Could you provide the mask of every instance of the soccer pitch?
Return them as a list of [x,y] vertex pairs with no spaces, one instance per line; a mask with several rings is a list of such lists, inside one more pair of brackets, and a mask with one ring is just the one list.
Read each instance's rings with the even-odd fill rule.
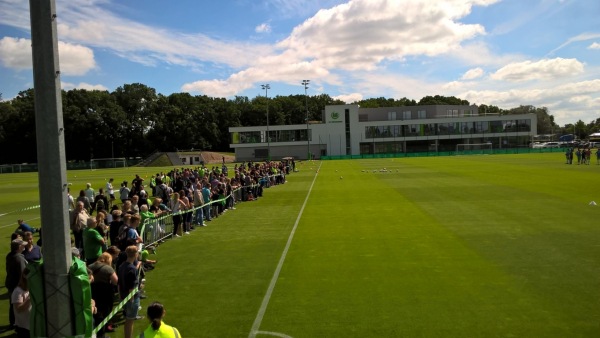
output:
[[[300,172],[289,175],[287,184],[266,189],[263,199],[242,204],[190,235],[169,241],[158,248],[156,269],[147,273],[147,298],[141,302],[144,307],[156,299],[167,307],[166,323],[176,326],[185,337],[597,337],[600,333],[600,207],[588,204],[600,200],[595,184],[600,166],[565,165],[560,153],[543,154],[437,157],[314,162],[298,164]],[[98,182],[109,174],[100,170],[72,172],[68,175],[95,175]],[[0,299],[0,326],[7,323],[7,299]],[[135,323],[136,334],[149,324],[145,319]],[[130,181],[134,172],[129,168],[119,172]],[[1,204],[0,214],[18,207],[14,205]],[[16,217],[0,217],[1,224],[16,222]],[[12,226],[0,229],[7,242]],[[110,337],[123,337],[121,325]],[[0,184],[7,185],[9,175],[0,175]],[[37,201],[37,188],[29,194]]]

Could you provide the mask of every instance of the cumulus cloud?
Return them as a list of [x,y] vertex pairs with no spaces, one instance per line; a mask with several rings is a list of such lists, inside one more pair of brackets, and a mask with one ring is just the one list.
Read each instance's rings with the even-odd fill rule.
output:
[[104,91],[108,91],[108,88],[103,85],[99,84],[94,85],[83,82],[78,83],[80,84],[75,84],[67,82],[61,82],[61,85],[62,89],[66,90],[77,89],[83,89],[91,91],[94,90]]
[[84,75],[90,70],[95,68],[96,64],[93,51],[89,48],[80,45],[76,45],[62,42],[59,41],[58,44],[61,73],[68,75]]
[[459,20],[469,14],[473,5],[489,5],[497,0],[452,0],[443,2],[434,2],[422,0],[392,1],[355,0],[327,9],[323,9],[294,29],[290,35],[276,45],[278,53],[274,53],[254,59],[252,66],[232,75],[224,80],[203,80],[182,85],[182,91],[197,91],[210,95],[235,95],[237,90],[249,88],[259,81],[276,78],[280,81],[294,83],[300,78],[315,78],[319,75],[324,83],[339,84],[339,78],[331,74],[337,71],[371,71],[377,69],[384,61],[397,62],[411,56],[435,56],[445,54],[461,48],[461,43],[485,33],[483,26],[476,24],[463,24]]
[[[89,48],[84,46],[71,44],[60,41],[58,42],[59,58],[61,74],[68,75],[83,75],[96,67],[93,51]],[[3,37],[0,41],[0,61],[5,67],[19,70],[32,69],[32,57],[31,40],[22,38]]]
[[484,72],[484,70],[478,67],[479,68],[474,68],[467,71],[461,78],[463,80],[471,80],[479,78],[483,76]]
[[255,32],[260,33],[270,33],[271,31],[271,26],[267,23],[263,23],[255,27]]
[[294,29],[288,38],[279,43],[280,48],[293,51],[301,58],[310,58],[318,60],[323,66],[348,70],[366,70],[373,69],[384,60],[401,60],[408,56],[422,55],[433,56],[447,53],[459,48],[463,41],[485,34],[485,29],[479,24],[461,24],[458,20],[470,13],[473,2],[458,0],[435,2],[418,0],[396,1],[380,1],[356,0],[328,9],[322,10]]
[[198,92],[219,97],[228,97],[245,90],[256,86],[256,83],[261,83],[268,82],[276,78],[280,82],[292,84],[298,84],[299,78],[319,79],[330,83],[341,84],[341,82],[335,74],[331,74],[328,70],[317,65],[311,64],[310,62],[300,61],[296,63],[281,63],[279,57],[265,59],[255,67],[251,67],[239,72],[233,74],[228,78],[224,80],[201,80],[184,84],[181,88],[182,91],[189,92]]
[[588,45],[588,49],[597,50],[599,50],[600,48],[600,43],[596,42],[592,43],[589,47]]
[[544,59],[536,62],[528,61],[518,62],[507,65],[501,68],[491,75],[491,79],[517,82],[531,80],[543,80],[569,77],[583,73],[584,69],[584,65],[576,59],[571,59],[556,58],[552,59]]
[[595,80],[581,81],[554,86],[531,88],[527,88],[513,89],[504,91],[498,90],[471,90],[459,94],[459,97],[474,102],[483,102],[487,104],[497,105],[502,108],[512,108],[524,104],[529,104],[540,107],[544,106],[551,109],[550,113],[554,115],[558,124],[563,123],[572,122],[578,119],[588,120],[597,119],[597,108],[600,101],[600,78]]
[[457,90],[461,89],[465,87],[465,85],[463,82],[457,81],[452,81],[450,82],[445,84],[441,87],[445,90]]
[[353,102],[359,101],[363,99],[363,95],[359,93],[353,93],[349,94],[345,94],[332,97],[333,99],[340,100],[348,104],[352,103]]
[[31,69],[32,67],[31,40],[27,39],[18,39],[10,37],[5,37],[0,40],[0,60],[5,67],[16,69],[16,70]]

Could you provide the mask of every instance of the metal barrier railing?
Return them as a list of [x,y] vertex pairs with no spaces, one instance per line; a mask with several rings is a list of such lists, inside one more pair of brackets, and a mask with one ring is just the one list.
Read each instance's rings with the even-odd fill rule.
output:
[[[197,206],[191,209],[169,214],[155,218],[146,219],[140,228],[139,233],[143,241],[142,248],[157,245],[163,241],[173,237],[173,228],[174,224],[172,216],[185,215],[192,212],[192,219],[195,219],[196,213],[201,207],[204,210],[211,209],[216,203],[223,203],[231,208],[237,202],[243,202],[246,198],[247,194],[251,193],[255,196],[262,196],[262,190],[271,186],[271,184],[284,183],[285,176],[280,174],[267,176],[266,178],[259,180],[259,183],[249,186],[243,186],[235,189],[228,195],[223,198],[217,200],[213,200],[201,206]],[[94,335],[102,329],[123,307],[126,302],[132,298],[140,290],[136,287],[128,296],[117,305],[114,308],[101,323],[97,324],[93,331]]]

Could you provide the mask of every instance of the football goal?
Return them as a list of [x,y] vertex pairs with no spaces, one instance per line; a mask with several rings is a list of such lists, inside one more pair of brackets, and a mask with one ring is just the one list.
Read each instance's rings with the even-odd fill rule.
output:
[[100,158],[96,159],[91,159],[90,162],[90,169],[93,170],[108,168],[120,168],[127,167],[127,162],[126,158]]
[[478,143],[474,144],[457,144],[456,147],[456,153],[459,154],[491,154],[492,152],[492,143]]
[[9,165],[0,165],[0,173],[14,173],[14,166],[11,164],[7,164]]

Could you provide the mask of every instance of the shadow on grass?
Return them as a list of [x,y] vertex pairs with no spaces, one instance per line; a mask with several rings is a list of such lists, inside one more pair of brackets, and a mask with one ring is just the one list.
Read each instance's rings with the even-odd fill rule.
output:
[[0,336],[3,337],[17,337],[17,335],[13,328],[9,325],[4,325],[0,326]]

